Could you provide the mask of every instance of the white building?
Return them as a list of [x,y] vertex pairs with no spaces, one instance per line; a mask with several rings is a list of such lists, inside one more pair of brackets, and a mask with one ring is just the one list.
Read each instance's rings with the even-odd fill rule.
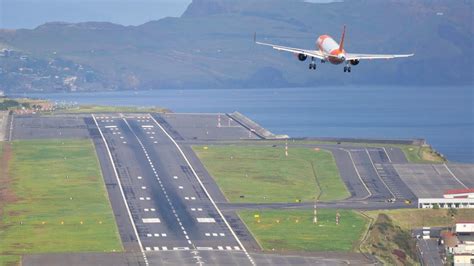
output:
[[457,222],[456,225],[455,229],[456,233],[461,234],[474,234],[474,222]]
[[468,221],[466,222],[460,222],[456,223],[455,230],[458,239],[458,243],[453,249],[453,258],[455,266],[474,265],[474,221]]
[[444,193],[443,198],[418,198],[418,208],[432,208],[437,205],[440,208],[474,208],[474,187],[469,189],[457,189],[449,190]]

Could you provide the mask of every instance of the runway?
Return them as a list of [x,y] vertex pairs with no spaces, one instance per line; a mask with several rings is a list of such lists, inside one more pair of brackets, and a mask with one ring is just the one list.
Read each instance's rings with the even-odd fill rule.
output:
[[188,251],[194,255],[195,259],[194,263],[203,263],[198,252],[212,250],[231,251],[243,253],[247,259],[246,264],[254,264],[253,260],[247,252],[226,220],[214,204],[212,198],[201,184],[192,167],[164,129],[153,117],[145,116],[104,117],[96,116],[95,121],[107,144],[115,165],[121,184],[125,199],[132,215],[133,223],[136,228],[137,238],[145,254],[149,252],[166,251]]

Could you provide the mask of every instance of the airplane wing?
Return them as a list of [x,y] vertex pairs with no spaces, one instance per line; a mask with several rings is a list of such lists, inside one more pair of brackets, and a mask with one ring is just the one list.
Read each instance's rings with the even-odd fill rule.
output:
[[321,59],[325,59],[323,54],[318,50],[308,50],[297,48],[288,47],[272,44],[255,41],[255,43],[260,45],[269,46],[276,50],[290,52],[297,54],[303,54],[307,56],[316,58]]
[[364,60],[383,59],[388,59],[401,58],[410,57],[414,55],[415,54],[362,54],[350,53],[346,53],[346,60]]

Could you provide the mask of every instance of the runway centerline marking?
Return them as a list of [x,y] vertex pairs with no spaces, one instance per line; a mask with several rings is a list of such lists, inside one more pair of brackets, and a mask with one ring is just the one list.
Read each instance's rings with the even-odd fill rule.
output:
[[116,166],[111,153],[110,150],[107,140],[106,140],[94,115],[92,113],[92,117],[98,129],[103,141],[110,159],[112,166],[117,182],[120,188],[121,194],[131,223],[136,237],[139,244],[140,249],[146,265],[148,266],[149,264],[148,259],[145,254],[141,240],[139,235],[129,207],[124,192],[119,176],[117,171]]

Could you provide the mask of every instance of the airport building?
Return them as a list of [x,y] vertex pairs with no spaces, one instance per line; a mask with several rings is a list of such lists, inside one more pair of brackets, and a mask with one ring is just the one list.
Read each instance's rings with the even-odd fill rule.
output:
[[442,208],[474,208],[474,187],[469,189],[457,189],[449,190],[445,192],[442,198],[418,198],[418,208],[433,208],[437,207]]
[[455,266],[474,265],[474,221],[465,221],[456,223],[454,231],[450,232],[445,232],[442,237],[446,248],[448,253],[453,256],[453,263]]

